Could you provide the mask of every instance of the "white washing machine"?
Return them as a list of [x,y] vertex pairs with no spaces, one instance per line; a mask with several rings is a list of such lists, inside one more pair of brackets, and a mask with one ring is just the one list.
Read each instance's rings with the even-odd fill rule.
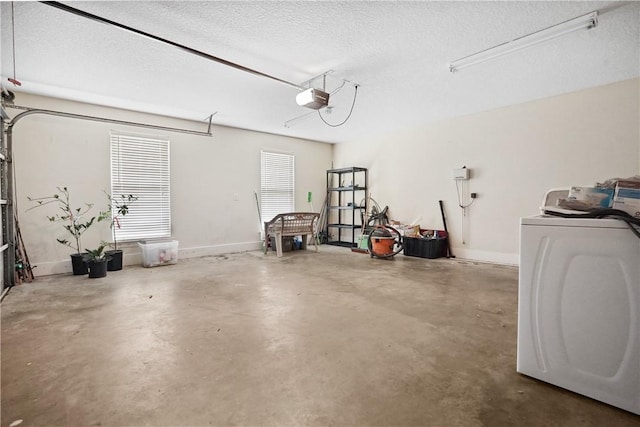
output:
[[521,219],[517,361],[518,372],[584,395],[640,415],[640,239],[636,237],[624,222],[613,219],[568,219],[556,217],[538,216]]

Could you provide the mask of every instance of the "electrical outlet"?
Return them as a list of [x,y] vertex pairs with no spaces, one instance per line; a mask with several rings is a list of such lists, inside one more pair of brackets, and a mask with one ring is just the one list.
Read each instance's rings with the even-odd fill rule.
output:
[[471,194],[470,192],[470,196],[473,200],[474,199],[478,197],[478,194],[474,192],[472,192]]

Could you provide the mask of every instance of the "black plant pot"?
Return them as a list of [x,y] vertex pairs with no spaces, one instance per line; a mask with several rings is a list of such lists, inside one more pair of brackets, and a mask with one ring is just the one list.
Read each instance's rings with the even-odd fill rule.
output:
[[70,254],[72,266],[73,275],[84,275],[88,273],[88,267],[86,262],[84,258],[85,254],[83,253]]
[[123,266],[123,250],[110,250],[105,252],[109,260],[107,264],[107,271],[117,271],[122,270]]
[[107,274],[107,259],[99,261],[87,261],[89,272],[88,278],[96,278],[105,277]]

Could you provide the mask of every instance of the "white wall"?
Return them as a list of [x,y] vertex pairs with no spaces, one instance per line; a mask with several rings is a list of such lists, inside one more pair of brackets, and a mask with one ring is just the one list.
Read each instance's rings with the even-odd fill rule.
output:
[[[372,195],[382,206],[389,205],[391,218],[408,222],[420,216],[422,228],[443,228],[437,200],[444,200],[454,253],[458,257],[517,265],[519,217],[537,214],[544,193],[548,188],[575,185],[589,185],[613,177],[625,177],[640,173],[640,78],[613,84],[408,129],[403,132],[336,146],[334,152],[334,167],[359,166],[370,168],[370,186]],[[472,169],[472,178],[467,184],[467,192],[476,192],[480,195],[463,220],[457,201],[452,170],[464,165]]]
[[[180,242],[180,257],[185,257],[255,249],[259,248],[259,223],[254,191],[260,189],[260,149],[268,149],[292,153],[296,156],[296,210],[308,211],[307,192],[312,191],[317,212],[325,193],[325,171],[331,167],[333,145],[225,127],[212,127],[213,137],[197,136],[43,115],[31,115],[20,120],[14,128],[14,158],[19,219],[27,251],[37,275],[70,271],[69,250],[56,242],[55,237],[65,237],[62,225],[49,223],[45,216],[53,211],[41,208],[25,212],[32,205],[26,196],[37,197],[53,194],[56,186],[69,186],[74,204],[95,203],[97,208],[106,208],[107,204],[103,191],[110,188],[109,155],[109,134],[111,129],[155,135],[169,135],[171,142],[172,237]],[[205,131],[207,124],[198,123],[24,94],[18,94],[15,104],[96,116]],[[108,240],[110,235],[108,224],[102,223],[87,231],[84,240],[84,247],[96,247],[101,239]],[[137,245],[132,244],[125,248],[125,262],[134,263],[139,261]],[[19,110],[8,110],[13,118]]]
[[[460,258],[517,264],[519,217],[535,214],[545,191],[552,187],[594,183],[612,177],[624,177],[640,173],[640,78],[409,129],[402,132],[336,146],[261,133],[214,126],[212,138],[165,132],[171,139],[173,237],[180,241],[180,257],[258,249],[259,226],[253,190],[259,190],[260,149],[272,149],[296,154],[296,207],[307,211],[306,192],[313,191],[316,211],[324,197],[326,170],[332,167],[361,166],[370,168],[371,195],[383,206],[389,204],[391,218],[409,222],[420,216],[423,228],[443,228],[437,201],[444,200],[454,253]],[[51,194],[57,186],[69,186],[75,203],[85,202],[107,207],[101,190],[109,188],[109,133],[111,129],[153,134],[163,132],[34,114],[19,121],[14,130],[14,159],[19,219],[26,247],[38,275],[70,271],[67,249],[56,242],[54,237],[65,236],[61,226],[47,222],[43,209],[24,212],[31,205],[26,198]],[[19,93],[15,104],[205,131],[207,125]],[[463,221],[457,202],[452,170],[465,165],[474,171],[466,189],[480,195]],[[92,247],[110,236],[108,225],[102,224],[86,234],[85,247]],[[138,262],[136,245],[125,249],[127,263]],[[8,110],[13,117],[18,110]]]

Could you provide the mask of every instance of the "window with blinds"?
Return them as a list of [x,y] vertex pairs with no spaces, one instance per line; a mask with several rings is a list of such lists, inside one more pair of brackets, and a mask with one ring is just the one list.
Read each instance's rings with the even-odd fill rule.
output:
[[[118,241],[127,241],[171,237],[170,183],[169,142],[168,138],[148,136],[132,135],[111,132],[111,194],[113,200],[122,200],[121,195],[133,195],[139,198],[130,204],[127,216],[119,217],[120,228],[116,227],[115,233]],[[112,206],[115,212],[116,208]]]
[[291,212],[295,211],[294,188],[294,167],[295,159],[293,155],[275,152],[261,151],[261,213],[263,222],[269,221],[278,214]]

